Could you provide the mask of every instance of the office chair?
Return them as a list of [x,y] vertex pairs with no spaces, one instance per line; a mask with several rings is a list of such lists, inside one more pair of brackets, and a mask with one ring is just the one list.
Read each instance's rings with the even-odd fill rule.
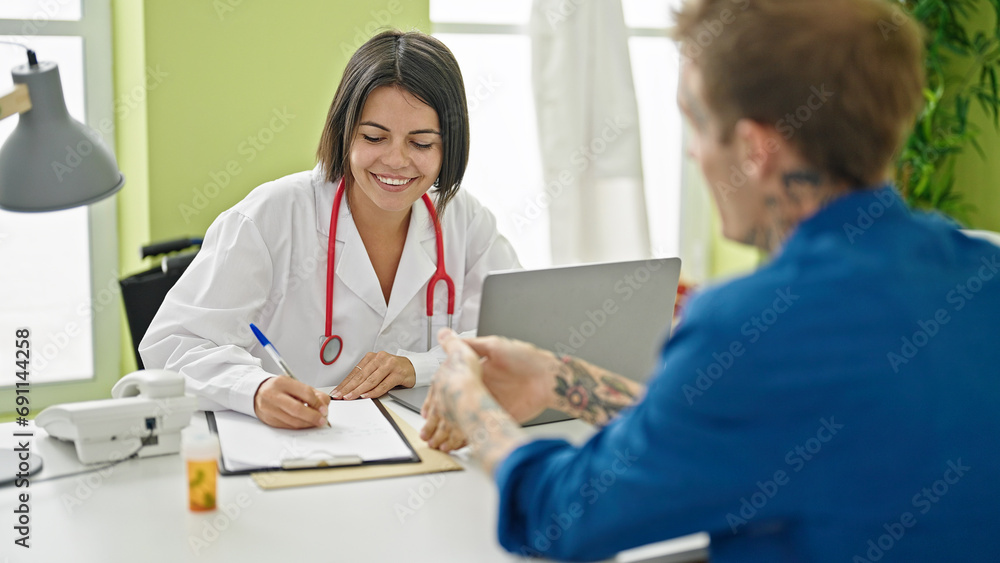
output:
[[[184,271],[195,257],[203,239],[183,238],[148,245],[141,248],[141,258],[163,255],[160,265],[134,275],[124,278],[119,281],[131,338],[138,369],[145,369],[138,351],[138,346],[165,297]],[[178,252],[194,248],[185,252]]]

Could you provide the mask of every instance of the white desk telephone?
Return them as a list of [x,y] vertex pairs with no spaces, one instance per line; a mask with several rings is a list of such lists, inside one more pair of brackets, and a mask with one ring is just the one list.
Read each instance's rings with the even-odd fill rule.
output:
[[50,406],[39,413],[35,420],[36,426],[44,429],[50,436],[75,443],[77,455],[82,463],[96,463],[121,460],[138,451],[138,457],[145,457],[180,452],[181,430],[189,424],[197,403],[195,397],[184,395],[184,381],[182,375],[166,370],[142,370],[124,376],[112,389],[112,399],[96,400]]

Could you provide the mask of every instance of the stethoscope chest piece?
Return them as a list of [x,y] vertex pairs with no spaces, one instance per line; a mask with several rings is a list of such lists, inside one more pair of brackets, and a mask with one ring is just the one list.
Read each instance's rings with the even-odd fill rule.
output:
[[324,365],[332,365],[339,357],[343,350],[343,342],[340,336],[336,335],[329,336],[320,336],[320,354],[321,360]]

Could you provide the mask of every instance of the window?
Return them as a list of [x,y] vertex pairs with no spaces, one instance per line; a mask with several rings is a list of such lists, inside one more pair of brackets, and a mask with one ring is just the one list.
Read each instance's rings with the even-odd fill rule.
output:
[[[511,241],[525,267],[536,268],[551,265],[548,213],[534,203],[544,190],[531,83],[531,46],[527,28],[532,0],[510,0],[504,3],[462,0],[430,0],[430,14],[434,32],[453,51],[463,71],[469,103],[472,134],[470,161],[463,185],[496,214],[500,231]],[[682,120],[675,104],[679,58],[673,43],[666,37],[671,0],[624,0],[623,7],[630,36],[629,43],[640,121],[644,179],[652,248],[656,256],[677,256],[679,248]]]
[[[94,205],[51,213],[14,213],[0,210],[0,262],[4,269],[0,284],[0,366],[0,413],[14,411],[15,358],[13,353],[16,329],[30,329],[30,411],[33,415],[50,403],[106,396],[109,385],[118,378],[120,362],[115,207],[113,198]],[[94,123],[112,124],[110,0],[7,0],[0,7],[0,39],[24,44],[36,51],[40,60],[55,61],[59,67],[67,107],[73,118],[97,129],[109,146],[113,146],[113,130],[100,130]],[[27,63],[24,49],[0,43],[0,90],[7,91],[12,87],[11,68]],[[0,122],[0,142],[4,141],[17,124],[17,115]]]

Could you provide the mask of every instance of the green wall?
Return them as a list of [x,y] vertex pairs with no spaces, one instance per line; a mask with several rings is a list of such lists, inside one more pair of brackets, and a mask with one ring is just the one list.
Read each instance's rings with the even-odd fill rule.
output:
[[[114,49],[118,159],[129,182],[119,198],[120,260],[123,276],[152,266],[138,258],[138,247],[148,242],[183,236],[201,236],[219,213],[235,204],[257,185],[312,166],[324,119],[349,55],[375,32],[386,27],[430,32],[429,0],[382,0],[367,2],[340,0],[297,0],[286,2],[253,2],[245,0],[114,0]],[[123,374],[136,368],[127,330],[123,335]]]
[[973,149],[959,156],[956,165],[956,183],[959,190],[968,201],[977,207],[970,215],[970,227],[1000,232],[1000,135],[994,127],[992,122],[978,106],[970,111],[971,117],[981,128],[983,132],[978,139],[987,157],[984,161]]
[[978,107],[969,112],[983,130],[979,140],[987,159],[983,159],[973,149],[959,156],[956,165],[956,182],[959,190],[967,200],[977,207],[970,215],[970,227],[1000,232],[1000,134],[995,130],[991,120]]
[[[981,129],[982,133],[978,139],[987,159],[983,159],[974,149],[970,148],[956,159],[956,188],[976,209],[970,216],[970,228],[1000,231],[1000,157],[1000,133],[975,101],[970,110],[970,121],[974,123]],[[969,21],[978,23],[973,29],[989,34],[994,33],[1000,24],[997,20],[996,13],[984,0],[980,0],[977,12],[969,15]]]

